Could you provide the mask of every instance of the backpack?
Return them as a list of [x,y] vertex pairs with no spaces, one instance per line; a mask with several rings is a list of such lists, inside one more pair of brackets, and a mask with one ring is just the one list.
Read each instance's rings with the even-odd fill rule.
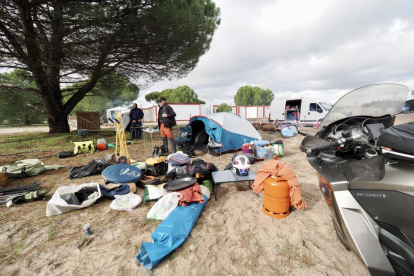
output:
[[211,174],[214,171],[218,171],[218,168],[212,163],[205,162],[205,161],[199,158],[195,158],[192,163],[192,164],[188,166],[184,166],[182,169],[182,174],[186,174],[193,177],[197,178],[197,182],[200,183],[206,179],[210,180],[212,179]]
[[194,158],[196,156],[195,153],[194,145],[193,145],[189,143],[180,143],[179,146],[179,150],[183,152],[183,153],[187,155],[191,158]]
[[12,162],[9,166],[4,166],[0,167],[0,171],[5,174],[5,176],[11,179],[16,178],[20,178],[37,175],[45,171],[46,171],[46,169],[42,161],[38,159],[23,159],[25,160],[20,160]]

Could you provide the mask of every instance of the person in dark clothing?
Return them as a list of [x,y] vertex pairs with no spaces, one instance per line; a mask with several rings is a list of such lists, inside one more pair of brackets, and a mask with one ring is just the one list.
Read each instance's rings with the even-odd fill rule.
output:
[[[132,127],[141,127],[144,116],[144,115],[143,111],[139,108],[138,108],[136,103],[134,103],[129,115],[130,116],[131,126]],[[141,128],[137,128],[132,130],[132,138],[135,139],[141,139],[142,130]]]
[[158,102],[159,106],[158,117],[158,124],[162,138],[164,147],[167,153],[168,151],[168,143],[167,139],[170,141],[172,149],[172,153],[176,153],[176,146],[173,135],[172,128],[172,127],[176,125],[176,119],[175,121],[176,114],[172,108],[166,103],[166,99],[164,97],[160,97]]

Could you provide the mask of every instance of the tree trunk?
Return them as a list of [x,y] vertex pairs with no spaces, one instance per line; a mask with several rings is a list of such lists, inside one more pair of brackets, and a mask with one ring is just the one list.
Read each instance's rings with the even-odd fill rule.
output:
[[63,106],[61,93],[58,85],[54,85],[50,81],[49,84],[44,87],[46,89],[43,91],[41,90],[42,97],[49,127],[49,133],[65,133],[70,132],[70,128],[68,122],[68,115],[65,110]]
[[70,128],[68,122],[67,116],[63,113],[54,113],[53,111],[49,114],[47,114],[48,117],[49,133],[65,133],[70,132]]

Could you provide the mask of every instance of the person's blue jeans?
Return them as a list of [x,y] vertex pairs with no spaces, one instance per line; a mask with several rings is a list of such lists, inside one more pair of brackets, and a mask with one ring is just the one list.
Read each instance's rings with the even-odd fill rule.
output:
[[[141,136],[142,132],[142,129],[140,128],[136,129],[133,129],[132,134],[132,138],[135,139],[141,139],[142,135]],[[131,125],[133,127],[137,127],[142,126],[142,121],[138,121],[136,122],[132,122]]]

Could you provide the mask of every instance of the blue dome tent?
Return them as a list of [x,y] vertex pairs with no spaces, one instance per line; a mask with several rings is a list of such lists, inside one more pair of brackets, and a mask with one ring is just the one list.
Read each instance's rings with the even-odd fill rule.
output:
[[192,137],[195,149],[205,151],[209,150],[214,151],[215,154],[219,154],[230,151],[235,151],[241,149],[242,144],[257,140],[262,140],[262,138],[255,128],[253,127],[251,123],[235,114],[226,112],[220,112],[218,113],[214,113],[207,116],[195,116],[191,118],[189,124],[192,128],[193,132]]

